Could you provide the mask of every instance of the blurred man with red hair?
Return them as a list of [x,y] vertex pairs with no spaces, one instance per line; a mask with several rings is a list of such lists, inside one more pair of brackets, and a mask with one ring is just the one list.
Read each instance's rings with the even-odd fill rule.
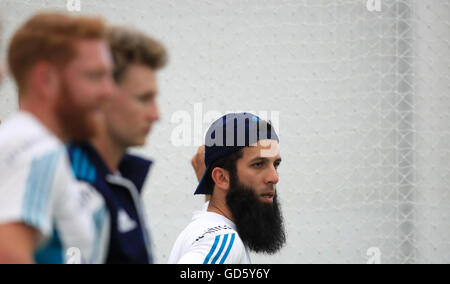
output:
[[113,65],[109,49],[105,39],[106,27],[101,19],[89,17],[74,17],[59,13],[42,13],[34,16],[17,30],[10,43],[8,53],[9,69],[18,87],[19,110],[0,126],[0,203],[0,263],[96,263],[104,261],[109,226],[107,209],[101,196],[90,188],[82,188],[74,179],[65,147],[66,142],[92,137],[97,131],[97,122],[101,114],[100,107],[113,94],[114,84],[112,78]]

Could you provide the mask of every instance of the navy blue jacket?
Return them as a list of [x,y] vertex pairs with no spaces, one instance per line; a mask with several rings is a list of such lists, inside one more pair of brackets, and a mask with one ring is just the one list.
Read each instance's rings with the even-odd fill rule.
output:
[[105,200],[110,214],[111,224],[110,241],[106,263],[135,264],[146,264],[153,263],[153,258],[151,250],[151,246],[150,233],[146,226],[145,215],[142,208],[141,197],[141,192],[152,162],[136,156],[125,154],[119,166],[119,173],[112,173],[108,168],[96,150],[89,143],[77,143],[69,146],[68,149],[73,171],[77,179],[88,183],[101,193]]

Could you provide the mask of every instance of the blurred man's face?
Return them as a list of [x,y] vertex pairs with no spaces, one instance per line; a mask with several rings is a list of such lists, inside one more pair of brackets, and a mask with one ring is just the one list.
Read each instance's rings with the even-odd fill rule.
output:
[[[247,247],[254,252],[262,252],[272,254],[280,250],[284,244],[286,240],[282,214],[276,191],[276,185],[278,182],[278,174],[277,169],[281,161],[277,142],[272,140],[268,141],[260,141],[256,146],[243,148],[243,156],[236,162],[236,173],[230,172],[230,187],[227,194],[226,202],[233,216],[239,236]],[[268,142],[272,143],[270,152],[262,146],[263,142]]]
[[70,140],[83,140],[91,137],[96,134],[101,113],[100,109],[103,105],[113,94],[115,86],[112,77],[113,64],[108,45],[105,41],[99,40],[82,40],[77,45],[78,53],[76,58],[67,65],[62,72],[61,91],[56,104],[56,111],[61,121]]
[[151,130],[153,123],[159,120],[159,111],[157,101],[158,90],[156,76],[156,71],[143,65],[134,64],[128,67],[117,88],[117,93],[106,105],[104,109],[106,123],[108,132],[112,138],[124,148],[135,146],[141,146],[145,144],[147,136]]

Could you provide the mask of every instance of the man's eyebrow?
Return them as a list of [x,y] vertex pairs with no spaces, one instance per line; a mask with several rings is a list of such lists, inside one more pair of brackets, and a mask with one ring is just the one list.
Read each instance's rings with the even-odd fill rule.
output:
[[[258,161],[268,162],[269,160],[268,158],[264,157],[255,157],[257,158],[252,158],[254,159],[250,160],[250,163]],[[275,162],[281,162],[282,160],[283,159],[279,158],[274,161]]]
[[155,96],[156,96],[157,92],[155,91],[147,91],[149,92],[142,93],[138,95],[138,97],[143,98],[151,98]]

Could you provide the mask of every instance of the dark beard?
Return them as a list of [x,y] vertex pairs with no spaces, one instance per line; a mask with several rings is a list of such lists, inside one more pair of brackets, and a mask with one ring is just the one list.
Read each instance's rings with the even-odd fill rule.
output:
[[252,252],[261,253],[274,254],[284,246],[286,239],[284,224],[279,202],[276,193],[272,204],[260,201],[254,190],[240,183],[237,176],[232,174],[230,177],[230,188],[226,198],[227,205],[230,210],[237,228],[237,231],[245,246],[249,248]]

